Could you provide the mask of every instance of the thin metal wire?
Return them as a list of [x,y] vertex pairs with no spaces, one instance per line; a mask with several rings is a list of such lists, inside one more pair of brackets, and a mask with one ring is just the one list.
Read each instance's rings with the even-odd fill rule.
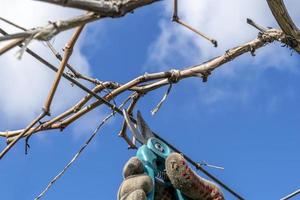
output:
[[117,112],[113,111],[106,117],[102,120],[102,121],[96,128],[93,132],[93,133],[79,150],[73,157],[69,163],[64,167],[62,171],[57,174],[49,183],[47,186],[34,200],[38,200],[42,198],[46,193],[60,177],[62,177],[64,174],[79,157],[85,149],[95,137],[99,132],[99,130],[111,117],[115,115],[115,113]]
[[[38,200],[44,196],[45,194],[59,178],[63,176],[64,174],[70,167],[79,157],[85,149],[95,137],[99,132],[99,130],[109,119],[115,115],[116,111],[112,111],[108,116],[106,116],[96,128],[93,132],[91,136],[89,138],[79,150],[73,157],[69,163],[64,167],[62,171],[55,176],[49,183],[47,186],[34,200]],[[130,95],[119,107],[119,108],[123,108],[129,101],[131,99],[135,96],[134,95]]]
[[287,200],[292,198],[299,194],[300,194],[300,189],[299,189],[294,192],[280,199],[281,200]]
[[1,20],[15,27],[24,31],[28,30],[26,29],[25,28],[14,23],[2,17],[0,17],[0,21]]

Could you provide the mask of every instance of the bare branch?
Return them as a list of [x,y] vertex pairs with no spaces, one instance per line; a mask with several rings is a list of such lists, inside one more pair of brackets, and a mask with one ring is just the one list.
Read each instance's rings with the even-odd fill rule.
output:
[[172,84],[170,84],[166,92],[163,97],[157,105],[151,112],[152,115],[155,115],[160,109],[162,105],[166,100],[168,96],[171,91],[172,87]]
[[247,23],[259,30],[261,32],[266,32],[268,29],[254,22],[252,19],[248,18],[247,19]]
[[71,55],[72,55],[73,49],[74,46],[78,38],[84,27],[85,26],[80,26],[76,31],[69,42],[65,47],[65,53],[60,65],[59,70],[57,71],[55,79],[51,89],[49,93],[43,109],[44,109],[45,112],[50,114],[50,106],[57,88],[60,81],[65,68]]
[[267,0],[269,6],[274,16],[282,30],[286,35],[290,37],[289,41],[289,45],[299,53],[300,53],[300,32],[296,25],[294,23],[289,14],[283,1],[284,0]]
[[2,41],[19,38],[31,38],[39,40],[47,41],[59,33],[66,30],[77,27],[96,20],[100,18],[101,17],[97,14],[93,13],[87,13],[87,14],[75,17],[69,20],[52,22],[44,27],[40,27],[36,28],[20,33],[13,34],[4,36],[5,37],[0,37],[0,42]]
[[[128,82],[123,85],[119,85],[108,94],[103,97],[105,101],[109,101],[119,95],[133,88],[137,89],[141,94],[145,94],[156,89],[172,83],[173,80],[175,83],[183,79],[191,77],[197,77],[201,76],[205,79],[207,79],[207,76],[215,69],[247,52],[252,52],[261,47],[276,40],[279,41],[285,41],[285,36],[281,30],[270,29],[252,41],[240,46],[227,50],[225,54],[208,61],[202,64],[186,68],[187,69],[180,70],[175,74],[173,70],[164,72],[160,72],[151,74],[146,74],[138,77]],[[67,126],[94,109],[103,104],[103,100],[98,100],[82,108],[83,103],[86,103],[93,95],[90,94],[85,97],[85,100],[81,100],[81,103],[77,103],[78,110],[77,108],[75,113],[74,110],[75,106],[56,118],[53,119],[49,125],[40,127],[35,132],[55,129],[61,129]],[[8,142],[14,137],[18,135],[19,131],[14,131],[10,132],[0,132],[0,136],[8,137]],[[67,118],[66,117],[73,113],[74,114]],[[64,119],[63,122],[59,120]],[[171,78],[175,75],[175,77]]]
[[47,115],[45,114],[47,113],[43,112],[41,114],[28,125],[15,139],[14,137],[14,140],[4,148],[0,154],[0,159],[2,159],[11,148],[26,134],[30,129],[44,117]]
[[[78,16],[68,20],[64,20],[53,22],[43,27],[34,28],[30,30],[20,33],[13,34],[4,36],[5,37],[0,37],[0,42],[8,40],[21,38],[25,39],[27,38],[31,38],[44,41],[48,41],[49,40],[59,33],[63,31],[83,25],[105,17],[121,17],[128,13],[132,12],[134,9],[145,6],[160,0],[113,0],[109,1],[105,0],[100,0],[102,1],[97,1],[98,5],[98,12],[90,12],[84,15]],[[71,5],[86,4],[92,3],[90,1],[68,1],[46,0],[42,0],[50,3],[57,3],[55,4],[65,5],[64,2],[69,2],[71,7]]]
[[98,14],[103,17],[121,17],[125,15],[126,14],[131,12],[137,8],[151,4],[160,0],[105,0],[84,0],[86,1],[78,0],[37,0],[40,1],[50,3],[63,6],[82,9],[84,10],[96,12]]

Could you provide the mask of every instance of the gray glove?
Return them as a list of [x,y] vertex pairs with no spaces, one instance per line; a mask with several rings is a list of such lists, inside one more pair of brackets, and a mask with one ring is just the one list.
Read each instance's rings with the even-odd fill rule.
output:
[[[182,193],[188,197],[193,200],[224,200],[224,196],[218,187],[214,184],[209,181],[204,179],[200,177],[193,171],[189,168],[186,161],[180,154],[176,153],[171,153],[166,160],[166,171],[169,178],[174,188],[179,189]],[[153,188],[153,184],[150,177],[144,173],[144,168],[142,163],[137,157],[133,157],[128,161],[124,167],[123,174],[125,179],[121,185],[119,189],[118,196],[118,200],[147,200],[146,196]],[[174,200],[175,198],[173,195],[174,191],[170,188],[163,187],[165,186],[158,181],[155,184],[155,200]]]

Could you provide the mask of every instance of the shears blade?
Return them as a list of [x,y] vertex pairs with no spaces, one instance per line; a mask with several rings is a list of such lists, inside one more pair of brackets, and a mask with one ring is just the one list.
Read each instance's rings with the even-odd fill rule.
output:
[[124,108],[123,111],[123,115],[125,120],[128,127],[132,133],[134,137],[137,140],[141,143],[143,144],[147,144],[147,139],[143,137],[143,136],[135,126],[132,122],[128,113]]
[[155,137],[152,131],[147,124],[143,118],[141,113],[142,112],[138,111],[137,116],[137,124],[138,128],[140,131],[140,132],[144,139],[148,141],[149,138]]

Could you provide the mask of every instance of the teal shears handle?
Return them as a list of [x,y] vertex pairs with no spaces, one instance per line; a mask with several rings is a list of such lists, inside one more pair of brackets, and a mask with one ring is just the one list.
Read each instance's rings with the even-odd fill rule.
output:
[[[137,152],[137,156],[139,160],[141,160],[144,165],[144,167],[145,171],[150,178],[151,178],[153,185],[154,186],[155,186],[155,179],[157,171],[156,171],[154,166],[157,159],[157,157],[146,145],[142,145]],[[154,200],[155,188],[156,187],[153,187],[153,190],[147,194],[147,200]]]
[[155,173],[154,169],[146,165],[145,168],[146,172],[151,179],[153,183],[154,186],[151,192],[147,194],[147,200],[154,200],[155,194]]
[[[143,162],[145,171],[150,178],[151,178],[153,185],[154,186],[152,191],[147,194],[147,200],[154,200],[155,198],[155,178],[158,172],[156,164],[158,157],[147,145],[144,145],[140,147],[137,153],[137,157]],[[175,190],[175,194],[176,200],[189,200],[189,198],[185,197],[181,192],[180,190],[176,189]]]

